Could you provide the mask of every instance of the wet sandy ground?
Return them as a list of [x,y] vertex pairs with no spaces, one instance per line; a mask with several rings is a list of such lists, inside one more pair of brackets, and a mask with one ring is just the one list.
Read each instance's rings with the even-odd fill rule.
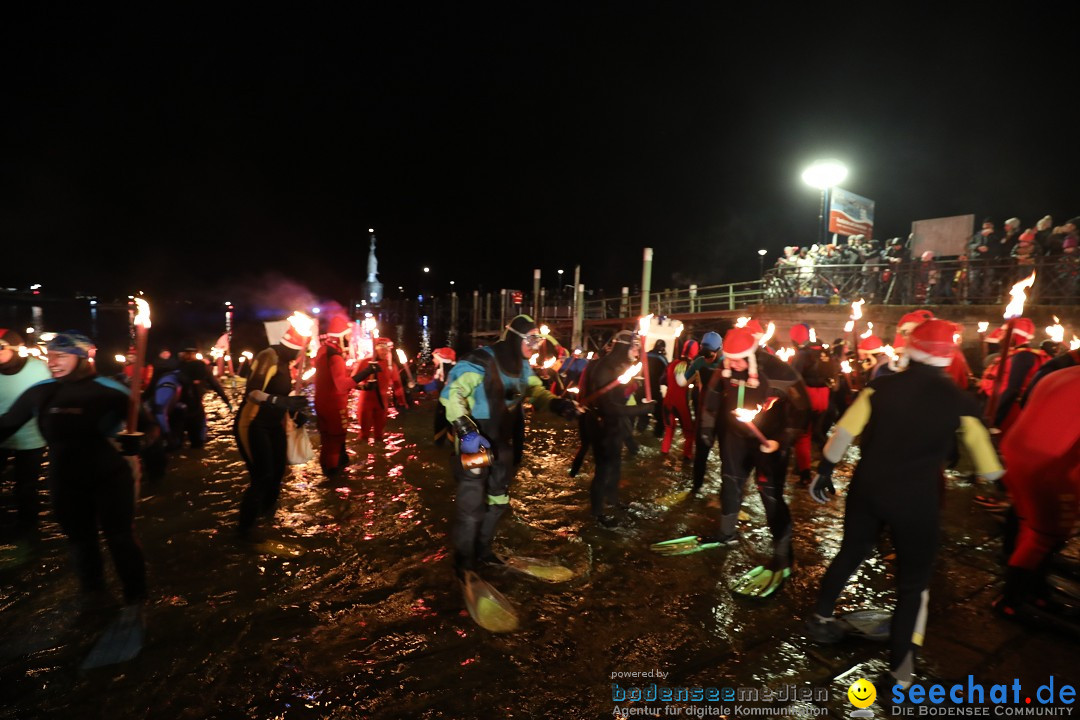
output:
[[[591,524],[587,508],[591,459],[577,480],[566,473],[576,446],[576,426],[548,416],[530,417],[527,455],[512,491],[514,516],[503,524],[498,545],[506,553],[554,559],[576,571],[575,579],[554,585],[507,571],[487,571],[486,578],[518,606],[523,625],[515,634],[492,635],[471,622],[451,570],[446,540],[453,497],[448,451],[432,445],[430,400],[390,422],[383,446],[349,445],[352,464],[344,477],[325,482],[315,462],[290,470],[275,521],[260,526],[251,542],[240,542],[232,531],[246,478],[223,407],[211,399],[212,437],[205,450],[181,452],[163,483],[145,489],[136,520],[151,576],[147,645],[138,659],[125,665],[80,673],[77,666],[120,602],[118,586],[107,604],[79,613],[76,584],[55,524],[47,522],[42,547],[27,563],[0,568],[0,718],[611,718],[613,674],[662,670],[666,687],[826,688],[829,700],[818,704],[834,717],[845,717],[847,685],[860,676],[873,680],[884,668],[885,646],[857,639],[826,648],[807,642],[800,629],[826,564],[838,547],[843,503],[820,507],[792,482],[788,493],[796,523],[797,572],[776,598],[757,602],[734,598],[727,586],[770,548],[761,505],[749,485],[742,545],[672,559],[649,551],[652,542],[713,530],[718,516],[719,466],[712,466],[705,494],[668,507],[657,500],[689,484],[689,470],[675,456],[663,457],[650,433],[638,433],[642,451],[624,462],[623,499],[630,503],[625,526],[610,531]],[[1035,688],[1053,674],[1059,682],[1080,680],[1080,644],[1058,631],[1023,628],[992,616],[988,606],[1000,587],[1000,522],[970,500],[985,489],[953,477],[945,503],[945,540],[932,590],[930,625],[919,678],[1011,681]],[[890,551],[884,543],[881,555],[865,564],[841,599],[843,609],[890,607]],[[846,488],[846,468],[839,468],[839,496]]]

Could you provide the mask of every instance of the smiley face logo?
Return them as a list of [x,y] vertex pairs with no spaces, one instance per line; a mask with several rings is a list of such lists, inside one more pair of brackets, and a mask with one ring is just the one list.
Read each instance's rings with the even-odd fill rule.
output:
[[850,686],[848,692],[849,701],[857,708],[865,708],[872,704],[876,698],[876,688],[872,683],[865,679],[859,679]]

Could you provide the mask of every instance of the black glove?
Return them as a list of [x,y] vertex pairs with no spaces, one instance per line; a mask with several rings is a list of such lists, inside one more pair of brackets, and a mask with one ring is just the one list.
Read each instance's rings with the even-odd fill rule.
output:
[[549,404],[550,410],[554,413],[568,420],[576,419],[580,414],[574,402],[570,400],[562,398],[553,398]]
[[358,384],[363,382],[368,378],[380,372],[381,369],[378,363],[372,362],[365,368],[352,376],[353,381]]
[[301,411],[296,413],[292,416],[294,424],[297,428],[301,428],[308,422],[309,418],[306,412]]
[[306,397],[298,395],[292,396],[287,396],[271,395],[269,402],[276,407],[282,407],[288,411],[294,413],[306,409],[308,405]]
[[831,496],[835,496],[836,492],[832,480],[832,475],[834,464],[828,461],[823,459],[819,464],[817,473],[808,490],[812,498],[818,503],[825,504],[831,500]]
[[144,434],[140,432],[130,433],[124,432],[116,434],[116,438],[120,446],[120,451],[123,456],[135,456],[140,454],[144,437]]

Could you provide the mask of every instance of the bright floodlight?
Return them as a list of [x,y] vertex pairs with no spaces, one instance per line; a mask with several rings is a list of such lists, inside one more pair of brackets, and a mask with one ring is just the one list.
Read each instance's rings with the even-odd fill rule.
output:
[[424,267],[423,270],[424,273],[428,273],[430,272],[430,268],[428,267]]
[[767,254],[767,250],[765,249],[760,249],[757,251],[760,256],[764,256]]
[[816,161],[802,173],[802,178],[805,183],[817,189],[826,189],[837,185],[847,177],[848,169],[844,164],[836,160]]

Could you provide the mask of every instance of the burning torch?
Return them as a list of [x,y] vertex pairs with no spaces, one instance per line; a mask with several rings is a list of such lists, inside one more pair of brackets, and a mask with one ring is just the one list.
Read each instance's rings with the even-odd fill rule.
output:
[[586,406],[609,391],[620,385],[625,385],[639,373],[642,369],[642,363],[639,362],[629,367],[624,373],[595,392],[580,401],[581,404]]
[[406,355],[402,348],[397,348],[396,353],[399,363],[404,367],[409,387],[411,388],[415,386],[415,382],[408,364]]
[[641,362],[644,373],[645,401],[652,402],[651,385],[648,368],[648,361],[645,346],[647,333],[654,315],[650,314],[639,319],[640,353]]
[[[1010,353],[1012,336],[1016,318],[1022,317],[1026,295],[1025,290],[1033,286],[1037,272],[1033,271],[1031,275],[1014,285],[1010,291],[1012,299],[1007,305],[1003,317],[1007,320],[1001,342],[1000,356],[1002,359],[1000,365],[1003,370]],[[1005,378],[1005,373],[999,371],[994,383],[992,393],[987,404],[985,419],[992,425],[996,412],[1001,391]]]
[[985,366],[985,353],[986,355],[985,341],[989,323],[987,322],[978,322],[977,329],[979,337],[979,350],[980,370]]
[[754,419],[764,410],[767,410],[776,402],[777,398],[773,397],[768,399],[764,407],[759,403],[756,409],[752,410],[744,408],[736,408],[732,411],[736,419],[750,429],[760,443],[759,449],[764,453],[769,454],[776,452],[780,446],[778,441],[768,439],[754,423]]

